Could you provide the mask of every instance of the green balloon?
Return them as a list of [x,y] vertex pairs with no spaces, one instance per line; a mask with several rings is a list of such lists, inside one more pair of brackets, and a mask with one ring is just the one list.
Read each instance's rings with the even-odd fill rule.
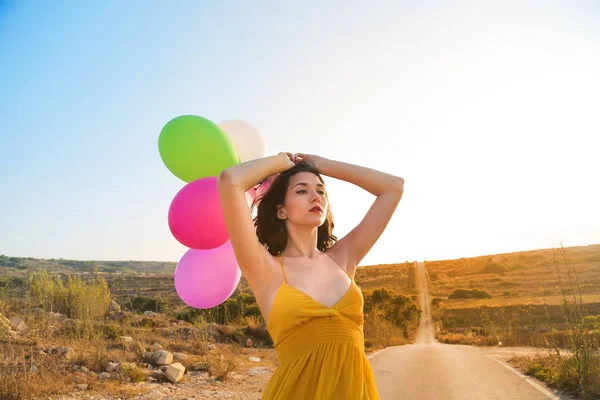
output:
[[160,133],[158,143],[160,156],[167,167],[174,175],[188,183],[201,178],[219,175],[222,170],[239,163],[240,159],[231,140],[216,124],[209,120],[195,115],[183,115],[170,120],[163,128]]

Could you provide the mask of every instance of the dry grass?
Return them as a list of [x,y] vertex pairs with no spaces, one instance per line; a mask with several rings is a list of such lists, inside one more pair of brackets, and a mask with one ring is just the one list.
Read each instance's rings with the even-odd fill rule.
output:
[[[128,398],[148,390],[137,387],[135,383],[144,381],[149,374],[144,357],[145,352],[155,350],[155,342],[170,352],[182,352],[189,358],[183,363],[188,371],[207,371],[214,380],[227,381],[231,371],[244,370],[250,356],[264,357],[261,362],[251,364],[272,367],[277,363],[276,355],[272,351],[241,347],[227,335],[236,335],[243,327],[225,326],[215,326],[221,334],[222,344],[208,338],[207,325],[184,323],[166,315],[157,314],[151,318],[153,324],[142,323],[147,317],[126,312],[116,320],[104,318],[94,322],[92,330],[84,337],[72,334],[73,328],[56,320],[48,313],[32,313],[20,315],[31,328],[19,341],[3,335],[0,341],[0,400],[17,400],[45,398],[49,395],[57,395],[71,393],[79,390],[78,385],[87,384],[86,393]],[[71,347],[74,351],[73,357],[65,359],[53,354],[45,354],[42,350],[49,346]],[[108,362],[118,362],[122,367],[108,380],[102,382],[97,375],[105,370]],[[262,328],[255,318],[248,318],[249,328],[256,329]],[[121,335],[133,337],[134,344],[127,344],[121,339]],[[9,301],[12,309],[24,308],[15,301]],[[84,373],[75,371],[75,366],[87,368],[90,372]],[[209,343],[215,347],[209,350]]]
[[[503,298],[481,299],[472,299],[466,300],[462,299],[458,300],[444,300],[444,308],[449,309],[455,309],[484,307],[499,307],[517,305],[560,305],[563,303],[563,299],[562,295],[552,295],[554,296],[536,297],[517,297]],[[600,303],[600,294],[596,293],[588,293],[581,296],[584,304],[595,304]],[[483,284],[481,287],[485,287]]]
[[[500,341],[507,345],[544,346],[549,335],[554,331],[562,347],[567,347],[565,331],[567,327],[563,310],[564,296],[571,297],[575,288],[566,288],[563,294],[557,273],[554,249],[494,255],[475,258],[429,262],[425,263],[431,279],[430,285],[434,298],[432,305],[434,320],[442,327],[437,339],[450,343],[496,343]],[[572,269],[580,284],[576,288],[578,300],[588,315],[600,315],[600,245],[564,248],[570,261],[577,267]],[[480,290],[491,294],[491,299],[448,299],[449,295],[459,288]],[[483,339],[477,336],[483,336],[490,339]]]
[[[424,263],[430,275],[430,293],[432,297],[446,297],[459,288],[475,288],[489,292],[493,297],[488,300],[475,300],[471,304],[495,306],[495,305],[516,304],[540,303],[544,299],[548,302],[560,301],[561,297],[558,279],[556,275],[553,249],[501,254],[478,257],[428,262]],[[590,302],[598,302],[600,283],[600,245],[591,245],[566,248],[570,259],[577,265],[580,282],[581,293]],[[462,307],[465,303],[461,300],[447,301],[448,306]]]
[[371,319],[364,325],[365,345],[366,350],[371,351],[392,346],[398,346],[408,344],[414,341],[414,337],[415,331],[413,330],[409,338],[405,337],[405,333],[403,329],[396,326],[386,321],[377,318]]
[[[145,370],[144,354],[158,343],[166,350],[188,354],[187,370],[208,371],[215,380],[227,381],[231,371],[249,369],[249,355],[261,357],[261,363],[251,365],[277,366],[277,359],[261,315],[244,315],[243,311],[255,306],[247,283],[244,278],[228,303],[208,313],[191,312],[177,297],[172,282],[172,275],[124,275],[119,273],[87,274],[87,281],[96,282],[93,290],[77,279],[58,281],[42,278],[36,293],[45,307],[67,313],[77,320],[72,323],[59,322],[45,313],[23,312],[39,304],[30,297],[26,297],[21,270],[10,270],[10,280],[17,285],[10,296],[2,291],[8,286],[0,284],[0,313],[9,317],[19,314],[32,329],[18,341],[0,330],[0,400],[32,399],[49,395],[77,391],[77,384],[88,384],[88,392],[128,398],[137,389],[126,381],[140,381]],[[440,329],[438,338],[449,343],[493,345],[502,340],[506,344],[525,345],[538,344],[551,339],[567,347],[570,339],[564,320],[560,322],[562,298],[557,286],[558,280],[551,272],[549,250],[427,263],[431,288],[439,298],[432,311]],[[370,350],[410,343],[414,340],[420,310],[414,307],[416,290],[413,263],[360,267],[355,278],[365,296],[365,346]],[[600,304],[600,245],[567,249],[576,260],[582,301],[593,313]],[[131,298],[143,296],[165,299],[166,312],[152,317],[126,312],[113,319],[104,317],[107,293],[123,304],[131,304]],[[109,360],[130,363],[108,381],[100,381],[95,375],[72,372],[74,365],[84,366],[94,373],[102,372]],[[492,299],[447,300],[448,296],[457,288],[476,288],[491,293]],[[50,346],[71,346],[76,354],[69,361],[52,355],[42,355],[35,349]],[[209,318],[223,319],[235,312],[237,306],[241,306],[242,313],[226,323],[216,325],[214,329],[220,333],[218,340],[211,339],[206,331]],[[96,300],[83,307],[74,302],[95,296]],[[136,345],[124,344],[120,336],[132,336]],[[185,322],[175,319],[180,312],[190,317]],[[252,338],[253,348],[244,348],[245,338]],[[216,348],[209,350],[208,343],[216,343]],[[38,372],[32,372],[31,365],[36,365]]]
[[591,364],[593,368],[590,372],[590,378],[585,393],[582,393],[580,384],[577,375],[577,361],[574,357],[554,354],[550,352],[546,355],[524,356],[515,356],[508,361],[521,370],[527,375],[532,376],[544,382],[551,387],[565,391],[577,397],[585,399],[596,399],[600,398],[600,359],[600,355],[596,353]]
[[[497,295],[499,284],[511,282],[501,288],[518,287],[521,292],[520,297],[514,298],[511,292],[503,292],[503,302],[493,298],[485,300],[467,299],[458,301],[438,298],[432,303],[434,317],[443,328],[437,335],[440,342],[476,345],[494,345],[500,342],[504,345],[513,346],[527,345],[547,348],[548,356],[544,358],[522,358],[513,360],[528,374],[544,381],[551,386],[564,390],[583,399],[594,399],[600,397],[600,305],[598,292],[600,280],[600,246],[589,246],[565,249],[561,245],[560,249],[516,256],[522,263],[505,269],[515,257],[504,255],[489,257],[483,264],[461,259],[454,270],[447,268],[447,263],[433,274],[441,287],[445,287],[444,279],[460,277],[469,286]],[[501,276],[494,278],[481,278],[476,275],[487,275],[490,271]],[[523,276],[519,282],[514,275],[518,273]]]
[[[9,343],[1,343],[0,347],[2,356],[0,360],[0,400],[18,400],[46,398],[50,395],[58,395],[71,393],[80,390],[77,385],[87,384],[87,391],[122,397],[131,397],[136,394],[143,392],[141,388],[133,389],[124,387],[125,377],[132,375],[126,373],[120,379],[107,381],[100,381],[95,374],[89,374],[73,371],[73,365],[89,366],[90,371],[103,371],[103,360],[97,358],[99,352],[93,350],[88,352],[81,350],[94,344],[88,343],[70,343],[79,356],[71,360],[67,360],[51,354],[38,354],[36,350],[37,346]],[[107,361],[113,357],[108,357],[104,361]]]

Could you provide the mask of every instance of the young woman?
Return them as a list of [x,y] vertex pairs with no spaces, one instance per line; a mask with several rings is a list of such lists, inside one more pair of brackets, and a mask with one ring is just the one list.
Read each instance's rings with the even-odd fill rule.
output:
[[[363,314],[364,298],[354,279],[357,267],[385,229],[403,194],[404,182],[402,178],[364,167],[306,154],[279,153],[278,155],[241,163],[224,170],[218,178],[218,189],[227,228],[238,263],[253,292],[277,351],[279,364],[263,393],[263,399],[379,399],[371,366],[364,353]],[[356,184],[377,197],[361,222],[340,241],[332,233],[334,225],[325,183],[321,174]],[[244,193],[267,177],[273,178],[270,187],[254,201],[258,204],[256,217],[253,221]]]

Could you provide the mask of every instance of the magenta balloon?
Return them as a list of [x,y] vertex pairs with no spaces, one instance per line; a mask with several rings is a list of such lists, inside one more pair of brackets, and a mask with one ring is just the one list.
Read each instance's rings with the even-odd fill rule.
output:
[[203,309],[215,307],[229,298],[239,284],[241,273],[230,241],[217,248],[208,250],[200,250],[190,249],[183,255],[176,268],[174,275],[174,282],[177,293],[181,300],[191,307]]
[[168,212],[168,223],[173,236],[181,243],[189,248],[203,250],[212,249],[220,246],[229,240],[218,194],[216,177],[207,177],[190,182],[179,191],[173,199]]

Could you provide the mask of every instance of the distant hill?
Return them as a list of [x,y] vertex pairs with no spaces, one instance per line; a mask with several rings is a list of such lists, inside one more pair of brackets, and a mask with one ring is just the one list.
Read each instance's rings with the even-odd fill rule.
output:
[[177,263],[173,262],[141,261],[85,261],[58,259],[39,259],[27,257],[11,257],[4,255],[0,255],[0,275],[9,276],[21,276],[25,273],[32,271],[43,269],[51,273],[71,274],[90,273],[94,272],[134,274],[140,273],[161,274],[172,274],[175,270]]
[[[484,290],[493,297],[486,299],[467,299],[463,300],[450,298],[445,306],[452,307],[462,307],[467,304],[496,306],[508,304],[541,304],[544,300],[559,303],[562,298],[560,285],[567,291],[569,284],[569,272],[577,286],[577,292],[583,294],[583,302],[600,302],[600,244],[586,246],[564,247],[564,256],[561,249],[544,249],[441,261],[425,262],[429,277],[430,294],[435,297],[449,297],[455,290]],[[565,256],[569,269],[565,266]]]
[[[446,307],[463,307],[466,301],[470,305],[527,304],[536,299],[536,303],[555,296],[558,302],[557,276],[551,248],[457,259],[425,262],[429,278],[429,288],[432,296],[444,298]],[[163,296],[179,302],[173,283],[173,275],[177,262],[131,261],[82,261],[58,259],[42,259],[15,257],[0,255],[0,287],[19,287],[24,290],[26,277],[33,271],[45,270],[51,274],[72,274],[90,276],[97,272],[105,276],[112,292],[117,298],[130,297],[134,295]],[[365,290],[383,287],[409,295],[416,295],[415,270],[412,262],[405,261],[394,264],[375,265],[360,267],[356,275],[356,281]],[[589,297],[585,302],[596,302],[600,296],[600,244],[586,246],[566,247],[565,252],[578,271],[582,293]],[[461,289],[469,290],[478,289],[490,294],[491,298],[461,300],[448,298],[454,291]],[[247,282],[243,276],[236,291],[251,292]]]

